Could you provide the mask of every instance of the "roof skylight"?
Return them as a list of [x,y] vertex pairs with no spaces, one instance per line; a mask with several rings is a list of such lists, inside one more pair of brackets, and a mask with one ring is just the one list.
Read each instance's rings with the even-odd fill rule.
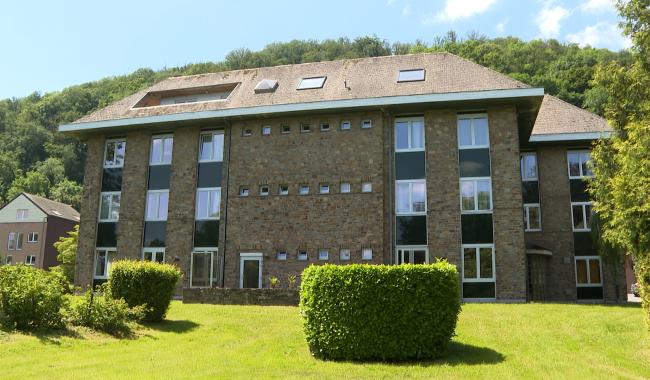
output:
[[215,101],[223,101],[227,100],[231,93],[236,88],[238,83],[223,84],[195,87],[184,88],[156,91],[149,92],[133,106],[135,108],[157,106],[162,106],[178,104],[193,103]]
[[425,81],[425,69],[411,69],[409,70],[400,70],[399,73],[397,82],[404,82],[421,81]]
[[256,93],[267,93],[274,92],[278,86],[278,82],[277,80],[267,79],[262,79],[256,86],[254,89],[255,94]]
[[321,77],[317,77],[303,78],[298,86],[297,90],[311,89],[315,89],[322,88],[327,78],[326,76],[319,76]]

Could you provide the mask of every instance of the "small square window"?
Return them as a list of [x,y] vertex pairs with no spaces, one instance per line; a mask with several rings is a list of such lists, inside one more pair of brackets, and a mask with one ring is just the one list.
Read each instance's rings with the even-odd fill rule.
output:
[[343,130],[350,130],[351,128],[351,122],[349,121],[342,121],[340,125],[340,129]]
[[399,73],[397,82],[425,81],[425,70],[423,69],[412,69],[410,70],[400,70]]
[[350,249],[340,249],[340,260],[343,261],[349,261],[351,257],[351,253]]
[[269,125],[267,125],[262,127],[262,135],[267,136],[271,134],[271,126]]
[[330,131],[330,127],[329,123],[321,123],[320,126],[320,131],[323,132]]
[[298,250],[297,259],[301,261],[305,261],[308,259],[308,255],[306,250]]
[[240,190],[240,196],[244,197],[249,196],[250,192],[250,191],[249,187],[241,187]]
[[252,133],[252,129],[244,129],[242,133],[244,137],[245,136],[252,136],[253,132]]
[[373,254],[373,253],[372,249],[368,248],[364,248],[362,251],[362,260],[372,260]]
[[305,195],[309,194],[309,185],[305,184],[301,184],[300,187],[300,191],[299,189],[300,195]]
[[286,261],[287,259],[287,252],[285,251],[279,251],[278,253],[277,251],[276,259],[280,261]]
[[351,184],[348,182],[342,182],[340,185],[340,192],[343,193],[350,193],[351,191]]
[[283,184],[279,186],[279,195],[288,195],[289,193],[289,186],[285,184]]
[[372,128],[372,120],[363,120],[362,123],[361,127],[364,129]]
[[325,249],[321,249],[320,251],[319,249],[319,260],[325,261],[329,259],[329,251]]
[[287,134],[291,132],[291,127],[288,125],[282,125],[281,129],[281,133],[283,134]]
[[363,182],[362,185],[362,192],[364,193],[368,193],[372,192],[372,183],[370,182]]
[[300,127],[300,128],[301,133],[307,133],[311,132],[311,128],[310,124],[306,123],[302,123]]
[[259,192],[260,196],[268,196],[269,194],[269,186],[267,185],[261,185],[259,189]]
[[320,194],[329,194],[330,190],[329,184],[325,183],[321,183],[319,188]]

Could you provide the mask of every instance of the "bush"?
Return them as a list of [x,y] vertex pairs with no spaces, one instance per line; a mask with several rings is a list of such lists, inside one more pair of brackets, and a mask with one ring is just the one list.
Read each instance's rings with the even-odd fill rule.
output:
[[0,324],[3,328],[25,330],[39,328],[58,328],[63,326],[63,319],[60,311],[66,302],[60,277],[50,273],[30,266],[20,265],[0,266]]
[[123,299],[113,299],[104,288],[101,292],[95,293],[91,290],[87,291],[83,297],[73,302],[69,308],[67,318],[70,324],[77,326],[84,326],[98,331],[102,331],[111,334],[125,334],[130,331],[129,322],[135,322],[141,320],[144,316],[144,307],[140,306],[131,309]]
[[163,320],[169,307],[176,284],[181,276],[180,270],[173,265],[144,261],[121,260],[113,263],[110,274],[108,284],[112,297],[116,299],[123,298],[130,307],[142,306],[146,308],[144,321],[157,322]]
[[642,301],[642,305],[645,317],[646,326],[649,331],[650,329],[650,257],[645,257],[643,258],[637,258],[635,261],[635,274],[637,278],[638,285],[640,289],[640,296]]
[[460,299],[457,268],[443,260],[431,265],[401,265],[397,266],[375,265],[335,265],[309,266],[302,274],[300,307],[305,335],[312,354],[320,358],[352,360],[408,360],[433,358],[442,354],[454,334],[460,308]]

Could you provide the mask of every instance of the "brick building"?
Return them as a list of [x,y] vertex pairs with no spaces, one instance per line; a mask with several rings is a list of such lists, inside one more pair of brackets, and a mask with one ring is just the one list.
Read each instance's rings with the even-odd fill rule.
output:
[[86,285],[106,280],[112,259],[127,258],[163,261],[178,265],[184,273],[183,287],[266,287],[272,275],[286,285],[288,275],[299,275],[307,265],[326,263],[424,263],[442,256],[459,267],[464,299],[513,301],[594,299],[616,301],[616,283],[624,296],[624,279],[613,278],[590,246],[588,227],[590,208],[583,181],[592,174],[587,164],[591,142],[611,132],[605,120],[503,75],[448,53],[369,58],[282,66],[170,78],[59,129],[86,140],[88,152],[78,251],[77,284]]

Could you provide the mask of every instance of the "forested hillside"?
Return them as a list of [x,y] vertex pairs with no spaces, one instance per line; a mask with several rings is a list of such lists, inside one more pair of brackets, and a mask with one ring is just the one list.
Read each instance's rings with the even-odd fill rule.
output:
[[260,51],[238,49],[230,52],[222,62],[200,63],[157,71],[140,69],[128,75],[105,78],[98,81],[69,87],[60,92],[42,94],[36,93],[26,97],[0,100],[0,204],[25,191],[72,204],[78,208],[81,194],[85,153],[83,143],[57,132],[57,125],[69,122],[170,76],[195,74],[227,70],[338,59],[413,53],[447,51],[491,68],[533,86],[543,86],[547,92],[577,105],[601,114],[607,99],[607,90],[592,83],[596,66],[616,60],[626,67],[632,58],[629,52],[614,52],[604,49],[581,48],[573,44],[562,44],[555,40],[526,42],[514,37],[490,39],[475,34],[461,40],[451,31],[444,37],[435,38],[433,42],[393,43],[374,37],[317,41],[312,40],[270,44]]

